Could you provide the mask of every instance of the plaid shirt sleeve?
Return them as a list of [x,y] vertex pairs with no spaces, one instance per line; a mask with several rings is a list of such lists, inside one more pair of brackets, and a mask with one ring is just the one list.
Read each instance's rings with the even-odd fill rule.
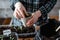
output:
[[58,0],[49,0],[49,1],[45,3],[47,4],[45,4],[38,9],[41,11],[42,15],[43,16],[49,12],[50,12],[52,8],[53,8],[57,1]]
[[41,24],[42,26],[42,22],[46,23],[47,21],[47,13],[49,13],[54,6],[56,4],[57,0],[50,0],[46,2],[45,1],[44,5],[43,5],[39,8],[40,12],[41,10],[42,16],[38,18],[40,19],[36,22],[36,25],[40,26]]

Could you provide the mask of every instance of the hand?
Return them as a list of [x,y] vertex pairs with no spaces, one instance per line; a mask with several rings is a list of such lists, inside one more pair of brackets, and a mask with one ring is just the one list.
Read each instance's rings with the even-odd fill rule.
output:
[[31,18],[27,21],[26,25],[28,26],[32,26],[33,24],[37,22],[38,18],[41,16],[41,12],[39,10],[37,11],[34,13],[33,12]]
[[15,15],[13,16],[19,19],[22,18],[25,18],[24,11],[26,14],[26,10],[22,3],[18,2],[15,4],[15,10],[13,15]]

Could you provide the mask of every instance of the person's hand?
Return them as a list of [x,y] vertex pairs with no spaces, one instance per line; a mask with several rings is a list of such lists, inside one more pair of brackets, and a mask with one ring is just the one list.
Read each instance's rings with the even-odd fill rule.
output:
[[30,19],[28,20],[26,24],[28,27],[33,25],[33,24],[37,22],[38,18],[41,16],[41,12],[39,10],[34,13],[32,13],[32,15]]
[[18,2],[15,4],[15,10],[13,16],[16,18],[20,19],[21,18],[25,18],[24,11],[26,14],[26,10],[22,3]]

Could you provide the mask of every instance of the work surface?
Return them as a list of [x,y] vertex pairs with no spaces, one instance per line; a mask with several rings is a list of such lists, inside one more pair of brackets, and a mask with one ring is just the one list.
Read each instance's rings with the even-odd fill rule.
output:
[[[5,25],[10,22],[11,19],[5,18],[7,19],[1,19],[3,20],[0,24],[4,25]],[[17,40],[33,40],[34,38],[35,37],[31,38],[20,38]],[[51,19],[54,19],[58,20],[59,17],[57,16],[50,16]],[[47,40],[48,40],[48,38],[44,38]],[[36,29],[38,29],[37,27]],[[1,20],[0,19],[0,21],[1,21]],[[2,23],[3,21],[3,24]]]

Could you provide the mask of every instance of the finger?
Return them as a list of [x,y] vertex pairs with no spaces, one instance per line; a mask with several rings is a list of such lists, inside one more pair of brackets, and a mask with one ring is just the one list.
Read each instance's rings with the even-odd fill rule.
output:
[[25,18],[25,16],[22,8],[18,9],[23,18]]
[[17,8],[16,10],[19,16],[20,15],[21,15],[19,10]]
[[27,26],[29,27],[33,25],[34,24],[28,24]]
[[18,11],[16,11],[20,17],[21,18],[23,18],[18,9],[16,10]]
[[31,18],[27,23],[27,25],[29,25],[33,24],[33,18]]
[[34,20],[33,17],[30,21],[30,25],[33,25],[34,24]]
[[14,16],[17,18],[22,18],[22,15],[21,17],[20,13],[16,7],[13,15]]
[[17,10],[19,9],[15,9],[14,14],[15,18],[17,14],[18,15],[20,19],[21,18],[23,17],[21,16],[19,11]]
[[13,16],[18,19],[19,17],[20,16],[16,13],[18,12],[14,12]]
[[33,25],[33,20],[31,23],[30,21],[30,26]]
[[28,27],[32,25],[31,24],[34,22],[30,21],[32,22],[28,22],[32,19],[32,15],[29,19],[28,17],[26,24]]
[[16,17],[19,19],[20,19],[20,15],[19,17],[18,13],[16,13]]

